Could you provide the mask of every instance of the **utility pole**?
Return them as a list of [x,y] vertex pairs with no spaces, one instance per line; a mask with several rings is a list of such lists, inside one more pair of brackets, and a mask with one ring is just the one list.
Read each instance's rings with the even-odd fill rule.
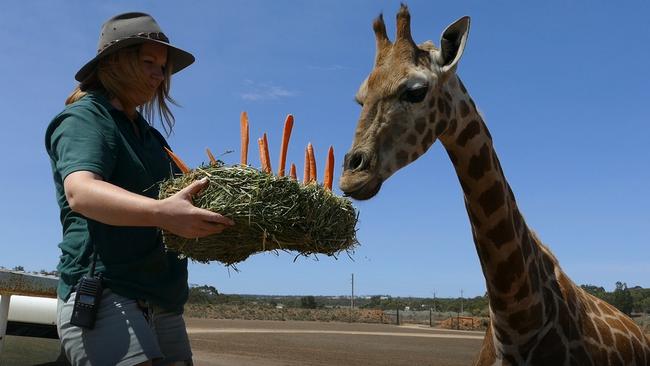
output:
[[462,315],[463,312],[463,289],[460,290],[461,296],[461,309],[460,311]]
[[352,273],[351,276],[351,303],[350,307],[352,311],[354,308],[354,273]]

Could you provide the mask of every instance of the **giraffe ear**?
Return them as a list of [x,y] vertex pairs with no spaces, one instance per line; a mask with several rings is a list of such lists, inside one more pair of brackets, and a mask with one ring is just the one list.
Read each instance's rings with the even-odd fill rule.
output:
[[444,73],[455,70],[456,66],[462,55],[465,47],[469,31],[470,23],[470,16],[464,16],[456,21],[445,29],[441,37],[440,46],[440,51],[437,58],[438,63]]

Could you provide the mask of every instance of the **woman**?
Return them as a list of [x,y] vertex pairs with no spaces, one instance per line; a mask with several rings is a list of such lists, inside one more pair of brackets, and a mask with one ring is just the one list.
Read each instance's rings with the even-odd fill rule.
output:
[[[45,142],[50,158],[63,229],[62,252],[58,269],[60,276],[58,291],[59,300],[57,325],[64,352],[73,364],[111,365],[192,364],[190,346],[181,313],[188,296],[187,261],[164,249],[160,228],[187,238],[197,238],[218,233],[234,223],[224,216],[192,206],[192,197],[208,185],[206,180],[197,181],[175,195],[163,200],[157,200],[159,182],[179,172],[162,147],[169,147],[162,135],[145,120],[141,112],[150,120],[157,114],[167,123],[166,131],[171,132],[174,120],[166,102],[174,102],[169,96],[170,76],[193,63],[193,55],[171,45],[152,17],[142,13],[127,13],[110,18],[102,27],[97,55],[79,70],[75,77],[80,83],[66,101],[66,107],[48,126]],[[104,289],[96,298],[100,300],[93,325],[78,320],[88,315],[75,310],[75,302],[92,304],[92,297],[77,296],[78,281],[83,277],[98,278]]]

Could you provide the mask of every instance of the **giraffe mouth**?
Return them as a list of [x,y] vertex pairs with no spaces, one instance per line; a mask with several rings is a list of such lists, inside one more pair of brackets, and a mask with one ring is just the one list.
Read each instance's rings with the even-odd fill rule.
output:
[[354,179],[348,174],[344,174],[339,185],[345,196],[348,196],[356,200],[367,200],[375,196],[380,191],[382,184],[382,180],[377,177],[370,177],[370,179],[352,181]]

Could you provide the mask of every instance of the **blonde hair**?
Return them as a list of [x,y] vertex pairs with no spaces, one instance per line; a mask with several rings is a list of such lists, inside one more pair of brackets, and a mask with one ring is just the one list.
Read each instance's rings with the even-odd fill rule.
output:
[[103,91],[109,99],[117,98],[125,109],[136,108],[151,125],[157,113],[167,135],[171,134],[175,120],[167,102],[178,105],[169,94],[171,82],[171,74],[172,66],[169,59],[164,71],[164,79],[150,100],[141,105],[135,98],[139,96],[151,94],[151,90],[148,85],[141,67],[139,57],[140,45],[135,45],[121,49],[99,60],[96,67],[85,80],[78,84],[65,101],[66,105],[73,103],[80,99],[90,91]]

